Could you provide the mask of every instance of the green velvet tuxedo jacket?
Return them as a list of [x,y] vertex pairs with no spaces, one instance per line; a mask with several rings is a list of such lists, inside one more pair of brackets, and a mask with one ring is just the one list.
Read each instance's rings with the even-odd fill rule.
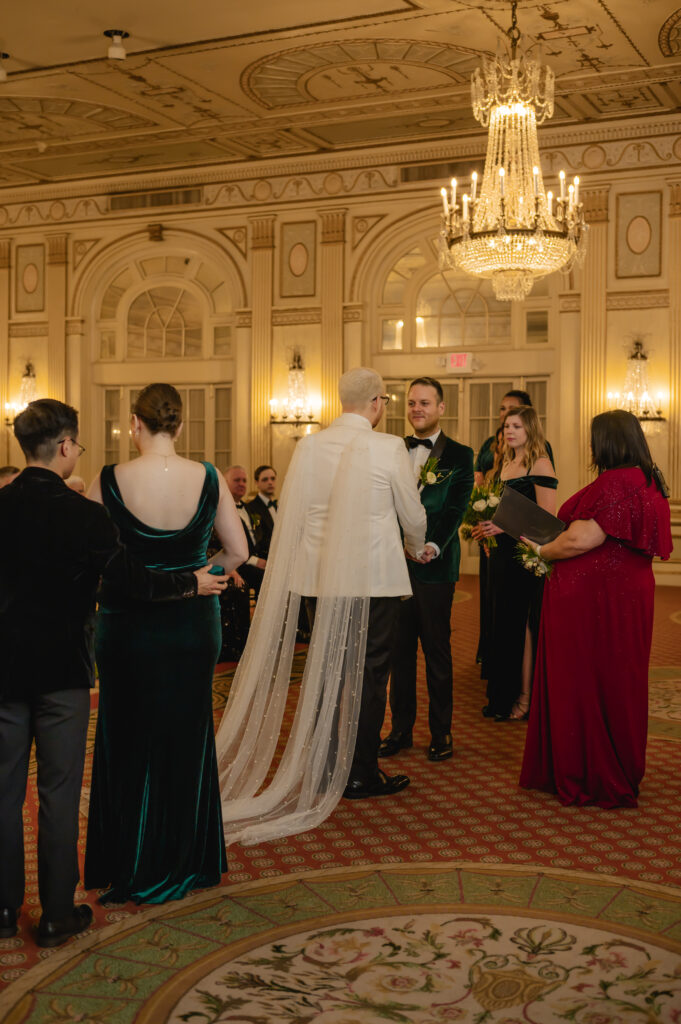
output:
[[436,474],[446,477],[438,483],[420,486],[420,496],[427,515],[426,543],[431,540],[440,548],[440,555],[428,564],[408,563],[412,578],[424,583],[456,582],[459,578],[460,550],[459,528],[470,498],[474,482],[473,449],[450,439],[441,432],[428,458],[437,458]]

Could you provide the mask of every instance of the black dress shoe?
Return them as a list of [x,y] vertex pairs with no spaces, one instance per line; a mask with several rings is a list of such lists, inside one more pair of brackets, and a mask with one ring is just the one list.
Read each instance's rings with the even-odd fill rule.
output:
[[482,708],[482,715],[485,717],[491,718],[495,717],[495,711],[489,703]]
[[378,757],[389,757],[395,755],[402,749],[408,749],[412,747],[413,743],[411,731],[408,733],[390,733],[380,744],[378,751]]
[[74,935],[86,930],[92,922],[93,914],[91,907],[85,903],[74,907],[72,913],[65,918],[57,921],[49,921],[42,917],[38,928],[37,943],[40,947],[49,948],[61,945]]
[[453,753],[452,736],[448,733],[443,739],[433,739],[428,750],[428,760],[434,762],[443,761],[452,757]]
[[387,776],[383,771],[379,770],[374,778],[367,782],[360,779],[349,779],[343,794],[345,799],[361,799],[394,794],[406,788],[411,780],[405,775]]
[[9,908],[0,908],[0,938],[4,939],[14,937],[17,933],[17,912]]

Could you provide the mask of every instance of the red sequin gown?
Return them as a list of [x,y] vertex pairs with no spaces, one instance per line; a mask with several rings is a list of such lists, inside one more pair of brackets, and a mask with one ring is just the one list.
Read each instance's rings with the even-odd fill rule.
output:
[[648,485],[640,468],[606,470],[593,483],[571,497],[558,512],[564,522],[594,519],[608,535],[604,543],[585,554],[555,563],[553,573],[545,588],[532,698],[520,786],[556,793],[563,804],[635,807],[646,762],[648,666],[652,635],[654,591],[652,556],[669,557],[672,547],[669,505],[654,483]]

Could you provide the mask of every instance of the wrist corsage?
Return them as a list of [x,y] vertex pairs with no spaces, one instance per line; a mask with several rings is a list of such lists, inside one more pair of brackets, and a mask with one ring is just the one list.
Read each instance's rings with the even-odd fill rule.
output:
[[515,553],[516,560],[527,570],[540,577],[550,578],[553,568],[553,562],[541,556],[541,546],[534,546],[521,540],[516,546]]

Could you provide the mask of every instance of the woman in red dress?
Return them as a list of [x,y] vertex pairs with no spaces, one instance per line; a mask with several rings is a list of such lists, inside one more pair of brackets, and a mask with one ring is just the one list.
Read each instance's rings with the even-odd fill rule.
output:
[[663,478],[653,463],[643,431],[636,417],[620,409],[594,417],[591,429],[592,462],[599,474],[594,482],[571,497],[558,512],[569,527],[555,541],[540,547],[541,557],[557,562],[545,589],[531,708],[520,785],[557,794],[563,804],[635,807],[645,764],[647,729],[648,666],[652,635],[654,591],[653,556],[669,557],[672,549],[669,508]]

